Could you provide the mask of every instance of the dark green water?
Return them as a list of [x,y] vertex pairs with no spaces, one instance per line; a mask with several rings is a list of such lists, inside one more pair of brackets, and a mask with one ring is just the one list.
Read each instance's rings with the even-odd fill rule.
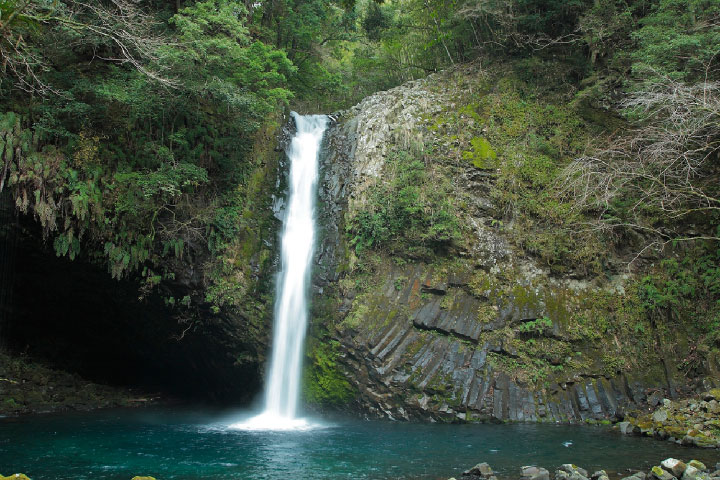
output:
[[336,419],[319,428],[302,432],[251,432],[230,430],[225,426],[239,420],[230,416],[208,416],[168,410],[133,410],[34,416],[17,419],[0,419],[0,474],[24,472],[34,480],[53,479],[129,479],[134,475],[151,475],[160,479],[321,479],[448,478],[481,461],[487,461],[498,473],[517,478],[518,466],[536,464],[551,469],[563,463],[575,463],[591,471],[600,468],[612,470],[647,467],[669,456],[685,459],[698,458],[714,465],[718,456],[716,452],[685,448],[649,439],[622,436],[605,427],[537,425],[449,425],[401,423]]

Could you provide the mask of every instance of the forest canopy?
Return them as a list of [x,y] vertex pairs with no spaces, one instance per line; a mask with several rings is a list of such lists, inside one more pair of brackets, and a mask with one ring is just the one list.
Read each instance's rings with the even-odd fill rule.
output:
[[[543,88],[562,93],[567,102],[621,117],[634,127],[569,166],[559,190],[596,221],[594,227],[616,233],[627,228],[652,232],[650,243],[663,245],[681,238],[718,239],[720,204],[717,179],[718,162],[720,3],[716,0],[272,0],[253,2],[234,0],[101,0],[0,0],[0,58],[4,75],[0,78],[2,174],[0,190],[10,187],[17,209],[36,218],[58,254],[74,258],[82,253],[109,268],[114,277],[141,274],[151,285],[168,276],[168,259],[208,252],[218,255],[238,232],[244,201],[237,188],[252,183],[250,159],[258,133],[291,106],[302,111],[330,111],[351,106],[367,95],[463,62],[510,63],[519,78],[532,79]],[[687,222],[694,223],[692,236],[685,233]]]

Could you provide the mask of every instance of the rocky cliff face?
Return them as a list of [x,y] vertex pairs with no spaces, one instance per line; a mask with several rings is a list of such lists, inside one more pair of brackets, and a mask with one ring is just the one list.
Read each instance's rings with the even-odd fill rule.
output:
[[[651,324],[633,302],[633,277],[609,268],[600,274],[581,271],[572,264],[560,271],[522,246],[518,224],[499,204],[497,191],[501,167],[513,161],[513,149],[499,144],[497,113],[469,101],[468,91],[487,99],[496,94],[504,79],[472,68],[432,76],[371,96],[352,109],[334,114],[323,159],[320,212],[322,228],[315,278],[316,327],[339,343],[334,359],[338,370],[349,380],[354,392],[348,404],[370,416],[447,421],[531,421],[572,422],[613,420],[657,397],[674,396],[686,388],[708,388],[715,381],[706,378],[703,385],[688,384],[675,367],[687,344],[687,339]],[[426,170],[434,169],[429,183],[440,170],[451,185],[449,192],[463,236],[435,256],[414,255],[380,247],[359,249],[348,232],[353,221],[373,201],[372,190],[393,175],[390,159],[395,151],[412,148],[423,159]],[[621,264],[620,255],[606,251],[604,265]],[[527,141],[522,131],[516,141]]]

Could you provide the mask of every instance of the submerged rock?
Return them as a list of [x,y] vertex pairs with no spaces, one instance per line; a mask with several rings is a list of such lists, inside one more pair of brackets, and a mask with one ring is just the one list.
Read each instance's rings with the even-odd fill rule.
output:
[[630,435],[635,433],[639,433],[639,428],[632,424],[632,423],[628,421],[624,421],[616,424],[619,429],[623,434]]
[[621,480],[646,480],[647,476],[646,472],[638,471],[632,475],[627,477],[622,478]]

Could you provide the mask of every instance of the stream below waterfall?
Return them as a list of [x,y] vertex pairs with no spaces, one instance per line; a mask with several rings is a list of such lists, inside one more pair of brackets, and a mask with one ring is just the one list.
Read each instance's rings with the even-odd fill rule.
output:
[[416,479],[447,479],[482,461],[488,462],[502,478],[518,478],[519,466],[536,464],[552,470],[559,465],[572,462],[589,470],[604,468],[610,472],[633,468],[647,468],[670,456],[687,460],[697,458],[711,465],[720,460],[716,451],[693,449],[645,438],[624,436],[607,427],[527,424],[441,425],[334,418],[305,431],[247,431],[228,428],[232,424],[243,420],[250,415],[204,414],[178,409],[156,408],[143,410],[116,410],[31,416],[0,419],[0,474],[25,473],[34,480],[129,479],[136,475],[151,475],[160,480],[179,479],[380,479],[393,478]]

